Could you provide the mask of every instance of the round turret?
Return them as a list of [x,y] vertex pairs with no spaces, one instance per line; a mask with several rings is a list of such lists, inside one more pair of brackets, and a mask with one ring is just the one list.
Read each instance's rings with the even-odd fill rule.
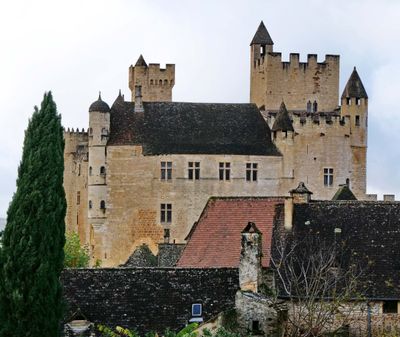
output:
[[89,112],[101,112],[106,113],[110,112],[110,108],[106,102],[102,101],[101,96],[101,94],[99,94],[99,96],[98,100],[92,103],[89,108]]

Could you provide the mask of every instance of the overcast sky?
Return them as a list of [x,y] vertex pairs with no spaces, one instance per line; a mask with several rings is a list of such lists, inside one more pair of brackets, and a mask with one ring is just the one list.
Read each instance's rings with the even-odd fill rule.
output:
[[15,183],[25,129],[34,106],[40,104],[44,91],[52,90],[65,127],[88,128],[88,106],[97,98],[100,89],[104,100],[111,105],[120,90],[129,98],[128,79],[128,68],[142,53],[147,63],[176,63],[176,83],[173,93],[174,101],[219,102],[249,102],[249,44],[261,20],[265,23],[274,42],[274,50],[282,52],[284,60],[288,60],[289,52],[299,52],[301,61],[305,61],[307,53],[318,53],[321,62],[326,54],[341,54],[340,90],[341,92],[354,66],[356,66],[369,96],[368,193],[396,193],[400,198],[400,114],[398,101],[400,90],[400,0],[311,0],[307,1],[261,0],[257,1],[215,0],[142,0],[68,0],[0,1],[0,88],[1,108],[0,157],[0,217],[4,216],[15,189]]

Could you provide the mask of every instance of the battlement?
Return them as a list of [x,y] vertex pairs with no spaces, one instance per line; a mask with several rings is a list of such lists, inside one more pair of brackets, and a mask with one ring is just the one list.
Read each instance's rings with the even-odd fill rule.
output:
[[69,128],[65,129],[64,127],[63,133],[65,144],[64,154],[65,153],[72,153],[85,152],[87,151],[88,139],[88,133],[83,127],[80,132],[79,128],[77,128],[75,132],[74,128],[71,129]]
[[[350,137],[350,117],[348,116],[343,117],[338,114],[320,114],[292,113],[290,117],[291,118],[295,134],[310,133],[318,134],[322,137],[331,133],[347,137]],[[275,120],[275,114],[263,112],[263,114],[266,119],[269,126],[272,127]],[[284,137],[292,131],[288,131],[286,132],[276,132],[276,136],[279,137],[279,134],[284,134]]]
[[75,132],[74,128],[72,128],[70,130],[69,126],[66,130],[66,128],[63,128],[64,136],[67,134],[72,135],[74,134],[79,135],[87,136],[88,134],[88,128],[85,132],[85,128],[82,128],[80,132],[78,127]]
[[175,64],[166,64],[165,68],[161,68],[160,63],[154,63],[146,64],[143,58],[140,58],[135,66],[131,65],[129,68],[129,87],[132,93],[132,101],[134,101],[135,89],[136,86],[141,86],[141,92],[143,101],[172,101],[172,89],[175,83]]
[[334,66],[339,65],[340,59],[339,55],[326,54],[323,62],[318,62],[318,54],[307,54],[307,62],[300,62],[300,53],[289,53],[289,61],[282,61],[282,53],[278,52],[269,52],[259,58],[254,60],[253,64],[255,68],[260,67],[264,65],[267,60],[275,65],[280,62],[282,69],[295,68],[300,68],[305,71],[309,68],[316,68],[314,67],[324,68],[330,65]]

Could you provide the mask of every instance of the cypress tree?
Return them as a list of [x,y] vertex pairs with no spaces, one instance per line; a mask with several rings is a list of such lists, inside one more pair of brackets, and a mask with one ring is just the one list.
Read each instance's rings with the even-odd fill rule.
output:
[[18,170],[17,189],[7,212],[7,223],[3,237],[3,246],[0,253],[0,337],[54,337],[59,335],[59,328],[62,317],[62,290],[60,282],[60,275],[63,268],[65,235],[65,219],[66,203],[63,185],[63,172],[64,168],[63,153],[64,146],[62,126],[51,92],[45,93],[40,110],[36,106],[25,133],[22,159]]

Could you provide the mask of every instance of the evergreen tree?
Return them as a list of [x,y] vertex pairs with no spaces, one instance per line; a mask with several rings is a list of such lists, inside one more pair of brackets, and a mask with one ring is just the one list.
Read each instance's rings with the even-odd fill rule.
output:
[[66,203],[63,185],[63,171],[64,167],[63,154],[64,144],[61,123],[51,92],[45,94],[40,110],[36,107],[25,134],[22,158],[18,171],[17,188],[7,213],[7,223],[3,237],[3,246],[0,253],[0,337],[55,337],[59,335],[59,327],[63,312],[62,297],[62,290],[60,282],[60,274],[63,268],[65,235],[65,219]]

